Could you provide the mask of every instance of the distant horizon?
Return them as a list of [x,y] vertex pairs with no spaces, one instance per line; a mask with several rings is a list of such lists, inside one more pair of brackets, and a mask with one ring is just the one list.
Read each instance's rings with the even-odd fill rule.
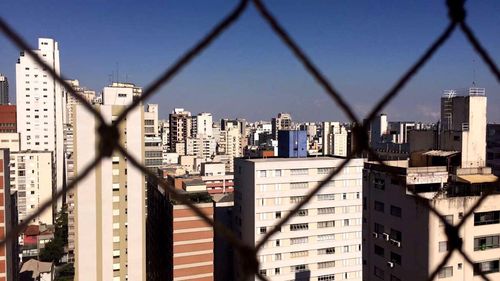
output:
[[[59,44],[61,69],[66,79],[78,79],[81,85],[98,92],[113,80],[128,81],[144,88],[155,79],[219,21],[237,3],[222,1],[207,2],[202,1],[165,3],[160,1],[114,3],[82,1],[56,3],[21,0],[4,2],[4,18],[35,49],[38,37],[54,38]],[[426,0],[412,3],[391,0],[387,2],[317,1],[304,5],[300,2],[272,2],[266,3],[281,23],[346,100],[361,120],[381,97],[415,61],[443,30],[448,22],[445,1]],[[212,112],[214,119],[239,117],[251,120],[270,120],[279,112],[291,112],[293,120],[304,122],[338,121],[348,122],[346,116],[308,73],[259,16],[253,7],[249,7],[240,19],[147,102],[160,104],[160,118],[165,119],[174,107],[183,107],[192,112]],[[475,82],[477,87],[485,88],[488,99],[488,123],[500,123],[500,85],[458,29],[445,44],[384,110],[392,121],[414,121],[427,123],[439,120],[439,100],[444,89],[470,88]],[[487,0],[479,2],[466,2],[467,21],[494,60],[500,61],[500,38],[495,27],[500,26],[500,18],[495,14],[500,8],[500,1]],[[2,34],[0,41],[0,72],[8,77],[10,102],[15,103],[15,66],[20,51]],[[74,11],[78,11],[79,17],[74,17]]]

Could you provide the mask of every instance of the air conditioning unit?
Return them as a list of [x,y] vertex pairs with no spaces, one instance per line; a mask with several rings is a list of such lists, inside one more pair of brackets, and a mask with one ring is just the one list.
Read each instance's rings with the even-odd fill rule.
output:
[[380,235],[376,232],[372,232],[372,236],[375,238],[378,238],[379,236]]
[[394,239],[390,239],[391,244],[392,244],[399,248],[401,247],[401,242]]
[[394,268],[394,263],[392,262],[387,262],[388,267],[393,268]]
[[385,241],[389,241],[390,237],[389,239],[389,234],[386,233],[382,233],[382,236]]

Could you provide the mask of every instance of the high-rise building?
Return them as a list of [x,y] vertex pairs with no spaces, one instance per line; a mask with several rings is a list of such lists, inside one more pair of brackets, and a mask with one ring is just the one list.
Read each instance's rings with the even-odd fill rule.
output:
[[[20,151],[10,153],[10,183],[11,189],[17,191],[17,198],[18,218],[19,222],[23,222],[27,216],[38,210],[39,206],[52,198],[53,192],[53,166],[52,162],[53,156],[51,151]],[[51,207],[53,208],[48,208],[29,223],[33,224],[53,224],[53,220],[57,211],[56,206]]]
[[[479,273],[485,273],[492,281],[500,278],[499,254],[500,238],[498,232],[500,221],[500,209],[497,203],[500,199],[498,178],[491,174],[491,168],[485,166],[486,98],[483,91],[472,89],[467,96],[457,96],[448,94],[442,100],[442,125],[437,146],[424,139],[417,140],[432,148],[413,151],[409,160],[386,161],[384,166],[374,162],[365,163],[363,175],[363,260],[363,279],[368,280],[426,280],[438,267],[450,250],[453,243],[460,243],[447,236],[445,221],[454,226],[464,220],[457,237],[463,244],[462,248],[472,260],[473,266],[460,254],[455,253],[442,265],[436,277],[448,280],[480,280]],[[465,219],[464,215],[474,206],[484,192],[492,192],[470,217]],[[428,208],[433,208],[444,217],[440,218]],[[431,141],[435,139],[433,134],[428,134]]]
[[272,136],[273,134],[275,140],[277,140],[278,136],[278,131],[281,130],[291,130],[292,128],[292,119],[291,114],[281,112],[283,113],[279,113],[277,117],[273,118],[271,123],[272,125]]
[[[16,65],[16,91],[17,113],[17,128],[21,138],[21,150],[44,151],[52,151],[55,176],[55,180],[54,189],[58,190],[63,187],[64,143],[64,130],[63,123],[65,107],[65,102],[63,98],[63,91],[61,85],[53,78],[49,75],[47,70],[43,67],[38,65],[30,56],[26,56],[24,51],[22,51]],[[60,74],[60,67],[58,43],[55,40],[47,38],[38,38],[38,49],[33,51],[57,73],[55,74]],[[62,208],[62,199],[57,202],[57,209]]]
[[[214,235],[212,226],[209,225],[193,212],[189,207],[174,200],[170,200],[168,208],[169,215],[167,216],[171,238],[172,243],[168,252],[169,258],[172,262],[171,275],[174,278],[169,280],[214,280]],[[205,190],[203,193],[186,191],[184,194],[205,214],[212,217],[214,212],[212,199]]]
[[[264,245],[258,256],[260,263],[260,273],[274,280],[361,280],[361,231],[362,203],[361,199],[363,159],[352,159],[343,170],[326,185],[275,234]],[[327,176],[330,172],[341,164],[342,159],[331,157],[317,157],[313,158],[298,158],[236,159],[235,167],[234,211],[236,234],[247,244],[256,245],[294,206],[305,198],[306,194]],[[235,280],[241,280],[242,276],[239,259],[235,261],[236,273]],[[258,280],[252,275],[249,280]]]
[[233,168],[234,158],[237,157],[242,157],[243,153],[241,145],[241,140],[242,136],[239,127],[227,126],[225,128],[220,130],[220,138],[217,150],[218,154],[222,154],[230,156],[229,161],[228,171],[232,172]]
[[491,167],[492,171],[495,175],[500,176],[500,124],[488,124],[487,127],[487,166]]
[[[103,159],[77,186],[74,200],[75,208],[75,280],[146,280],[146,236],[145,177],[141,172],[133,167],[131,163],[118,152],[114,152],[110,158]],[[94,116],[79,104],[75,112],[75,172],[77,176],[98,154],[99,137],[95,129],[98,123]],[[131,111],[119,126],[120,142],[135,158],[144,164],[144,112],[142,104]],[[101,113],[106,121],[110,123],[134,100],[134,87],[124,87],[117,84],[109,87],[105,87],[103,93],[104,105],[97,105],[96,109]]]
[[3,75],[0,72],[0,104],[5,105],[9,104],[9,86],[7,77]]
[[345,127],[338,122],[323,122],[322,147],[323,155],[330,155],[341,156],[345,157],[349,155],[350,149],[348,145],[348,133]]
[[[74,113],[78,104],[80,104],[80,101],[67,91],[64,89],[64,97],[66,105],[64,123],[64,141],[65,163],[66,178],[69,183],[74,179],[74,121],[75,123]],[[66,195],[66,202],[68,217],[68,260],[73,263],[74,260],[74,234],[75,236],[74,227],[74,190],[70,190]],[[93,104],[96,102],[96,92],[81,86],[78,80],[67,80],[66,82],[71,85],[75,93],[86,100],[88,103]]]
[[0,133],[16,133],[17,131],[17,124],[16,109],[16,105],[0,105]]
[[212,159],[216,152],[216,143],[214,138],[209,136],[202,135],[198,135],[198,137],[188,137],[185,141],[185,155],[192,155],[197,157],[201,159],[206,162]]
[[177,146],[177,144],[184,144],[186,139],[191,136],[192,128],[192,118],[190,112],[186,111],[182,108],[175,108],[173,112],[169,116],[169,138],[170,152],[184,153],[184,151],[179,151],[185,149],[185,146]]
[[[11,197],[9,174],[10,176],[9,153],[9,149],[0,149],[0,215],[1,219],[0,224],[0,239],[4,239],[5,235],[13,230],[14,226],[17,225],[15,205],[15,195]],[[0,248],[0,280],[13,281],[18,280],[17,275],[19,269],[18,262],[17,239],[12,239]]]
[[158,118],[158,104],[148,104],[145,106],[144,119],[144,126],[145,148],[145,165],[149,168],[154,172],[163,164],[163,152],[162,139],[160,135],[159,123]]
[[192,129],[193,131],[192,136],[195,137],[202,136],[211,137],[213,136],[212,127],[213,122],[212,119],[212,114],[210,113],[200,113],[196,116],[193,116],[193,120]]

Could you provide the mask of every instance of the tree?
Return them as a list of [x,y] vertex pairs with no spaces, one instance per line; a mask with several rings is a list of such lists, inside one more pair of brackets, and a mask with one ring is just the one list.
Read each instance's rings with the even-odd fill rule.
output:
[[68,242],[68,216],[66,211],[66,207],[63,208],[57,215],[55,223],[54,238],[50,242],[46,243],[44,248],[40,250],[39,258],[41,261],[52,262],[58,264],[60,259],[64,256],[64,247]]
[[64,253],[64,245],[62,240],[58,238],[55,238],[49,242],[46,243],[44,248],[40,251],[39,257],[40,261],[51,262],[55,262],[53,263],[58,264],[60,259],[63,257]]

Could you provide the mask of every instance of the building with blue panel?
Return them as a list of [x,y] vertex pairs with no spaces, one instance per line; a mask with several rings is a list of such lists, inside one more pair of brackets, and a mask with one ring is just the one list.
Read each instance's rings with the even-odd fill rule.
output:
[[278,133],[278,157],[291,158],[307,157],[307,135],[306,131],[284,130],[280,130]]

